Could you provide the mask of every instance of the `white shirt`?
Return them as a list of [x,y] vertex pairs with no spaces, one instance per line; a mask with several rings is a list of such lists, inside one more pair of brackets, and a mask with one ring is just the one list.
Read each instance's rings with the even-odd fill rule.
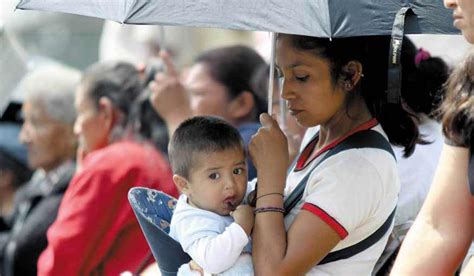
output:
[[419,125],[420,132],[425,140],[433,143],[425,145],[416,145],[414,153],[408,158],[403,158],[403,148],[399,147],[393,147],[398,161],[398,168],[401,182],[399,200],[397,211],[395,217],[395,225],[399,225],[414,220],[420,209],[428,193],[433,179],[444,142],[441,125],[437,122],[431,119],[426,118],[424,122]]
[[[359,242],[375,232],[386,220],[396,206],[400,183],[395,160],[391,154],[383,150],[371,148],[345,150],[327,159],[314,171],[310,175],[302,199],[285,218],[285,225],[288,229],[302,207],[318,216],[336,231],[340,235],[341,240],[332,251],[340,250]],[[308,275],[370,275],[387,242],[390,231],[374,245],[364,251],[349,258],[321,265],[316,265],[309,271]],[[286,197],[312,169],[320,158],[324,157],[324,153],[299,172],[292,171],[288,176],[285,193]],[[386,137],[380,125],[371,128],[381,133]]]
[[243,252],[250,253],[250,247],[249,238],[241,226],[234,222],[232,217],[228,216],[222,216],[212,212],[196,208],[187,203],[187,196],[181,195],[179,199],[170,224],[170,236],[181,244],[184,251],[190,255],[192,259],[208,273],[217,274],[228,270],[236,263]]
[[398,248],[403,240],[414,221],[426,198],[430,188],[436,169],[444,142],[441,124],[425,115],[422,118],[422,122],[419,126],[419,130],[424,140],[432,143],[425,145],[417,144],[412,155],[407,158],[403,157],[404,152],[402,147],[392,147],[397,159],[397,163],[400,179],[400,188],[399,199],[394,221],[394,227],[391,236],[382,256],[376,266],[375,271],[378,271]]

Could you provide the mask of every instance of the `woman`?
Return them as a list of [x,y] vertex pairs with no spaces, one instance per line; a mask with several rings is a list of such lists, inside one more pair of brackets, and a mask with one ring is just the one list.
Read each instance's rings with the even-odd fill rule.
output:
[[77,114],[74,130],[79,139],[79,163],[80,167],[74,176],[65,194],[56,220],[48,232],[48,246],[39,259],[38,275],[118,275],[126,270],[136,274],[147,264],[150,251],[127,199],[127,192],[131,187],[142,186],[161,190],[174,196],[178,194],[172,180],[170,168],[164,157],[152,146],[144,142],[137,142],[134,133],[129,131],[128,122],[136,122],[129,115],[131,105],[142,91],[142,85],[139,74],[133,65],[125,63],[99,63],[90,67],[84,74],[75,96],[75,103]]
[[[251,86],[251,79],[255,72],[265,61],[253,50],[244,46],[229,46],[214,49],[204,52],[197,57],[186,76],[182,84],[168,55],[162,51],[161,56],[166,64],[167,72],[157,74],[155,81],[151,83],[150,87],[152,91],[151,101],[155,109],[166,121],[170,135],[179,124],[191,116],[206,115],[213,115],[222,117],[238,129],[243,138],[245,145],[249,143],[251,136],[259,129],[258,119],[259,113],[266,111],[265,98],[257,94]],[[257,175],[253,166],[249,161],[248,179],[252,179]]]
[[[306,273],[316,275],[370,275],[387,241],[390,227],[374,244],[356,255],[323,264],[319,264],[328,253],[359,243],[386,224],[392,224],[391,215],[396,205],[399,183],[395,159],[388,151],[375,148],[355,148],[338,153],[325,160],[313,171],[316,164],[336,147],[354,135],[370,130],[380,136],[384,144],[389,146],[387,142],[404,147],[406,155],[410,155],[419,139],[418,129],[413,120],[400,104],[387,104],[385,92],[387,88],[387,68],[389,37],[364,37],[328,40],[321,38],[287,35],[278,35],[276,65],[283,79],[282,97],[288,102],[288,108],[299,124],[305,127],[320,126],[320,132],[304,149],[295,166],[287,176],[288,153],[285,136],[274,119],[265,114],[261,116],[262,127],[250,143],[250,153],[258,172],[258,181],[256,213],[253,237],[253,253],[255,273],[267,275],[297,275]],[[284,205],[283,194],[288,199],[291,192],[303,177],[309,177],[302,197],[288,215],[284,217],[281,209]]]
[[[432,275],[445,275],[454,274],[460,265],[473,238],[474,227],[473,222],[474,213],[472,191],[469,190],[468,182],[472,183],[474,179],[468,178],[468,174],[472,174],[472,170],[468,169],[468,164],[472,164],[472,140],[474,123],[473,110],[473,88],[474,57],[472,52],[468,57],[453,73],[448,82],[446,99],[443,103],[443,132],[446,138],[434,180],[426,201],[404,241],[392,272],[393,275],[421,274]],[[466,0],[444,0],[445,6],[453,10],[454,25],[461,30],[466,40],[472,44],[474,40],[474,2]],[[463,272],[467,275],[474,274],[474,262],[471,260]]]

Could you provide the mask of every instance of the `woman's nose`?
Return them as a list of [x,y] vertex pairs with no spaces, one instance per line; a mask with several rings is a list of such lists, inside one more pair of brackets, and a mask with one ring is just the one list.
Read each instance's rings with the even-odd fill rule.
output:
[[280,95],[282,99],[288,100],[292,99],[294,96],[294,94],[290,86],[286,83],[288,82],[283,81],[281,85],[282,85],[281,91]]
[[457,6],[457,0],[444,0],[444,6],[447,8],[451,9],[455,9]]

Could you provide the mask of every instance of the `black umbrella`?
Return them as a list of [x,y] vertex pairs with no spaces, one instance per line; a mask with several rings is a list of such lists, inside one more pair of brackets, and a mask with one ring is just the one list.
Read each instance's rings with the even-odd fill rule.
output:
[[294,0],[290,1],[274,0],[173,0],[70,0],[66,1],[48,0],[20,0],[17,8],[60,12],[91,16],[115,21],[128,24],[157,24],[202,27],[212,27],[245,30],[255,30],[333,38],[368,35],[390,35],[395,16],[400,9],[406,7],[411,9],[415,16],[407,21],[407,33],[427,33],[434,34],[455,32],[450,12],[443,7],[441,0]]

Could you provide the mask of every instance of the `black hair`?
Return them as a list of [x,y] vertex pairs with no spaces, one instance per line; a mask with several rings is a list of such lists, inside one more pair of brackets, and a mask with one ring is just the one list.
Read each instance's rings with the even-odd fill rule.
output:
[[194,154],[201,153],[218,152],[235,148],[244,150],[243,142],[238,130],[222,119],[211,116],[198,116],[189,119],[180,124],[174,133],[171,139],[168,150],[169,157],[173,173],[188,179],[192,167]]
[[245,46],[238,45],[236,46],[222,47],[207,51],[201,54],[195,59],[195,63],[202,63],[206,65],[212,78],[223,85],[228,90],[229,99],[233,99],[238,96],[244,91],[249,91],[253,96],[255,103],[254,114],[254,119],[259,122],[258,117],[260,113],[265,112],[266,108],[266,98],[255,93],[251,85],[251,80],[256,70],[261,65],[266,63],[257,52],[250,48]]
[[168,136],[165,124],[163,120],[153,109],[146,96],[144,81],[140,77],[140,73],[134,65],[124,62],[106,62],[102,63],[97,63],[88,68],[85,72],[81,83],[98,109],[100,97],[105,97],[109,99],[116,108],[120,110],[124,117],[120,123],[123,128],[131,131],[135,138],[143,138],[150,141],[160,150],[166,153],[166,148],[168,141]]
[[12,171],[15,177],[13,183],[13,187],[17,188],[24,184],[31,178],[32,174],[32,170],[13,157],[5,151],[0,149],[0,170]]
[[422,54],[423,49],[418,49],[408,37],[405,37],[402,46],[401,64],[402,66],[402,97],[404,101],[414,112],[425,114],[434,119],[438,119],[439,115],[439,108],[444,95],[444,86],[449,76],[450,70],[447,64],[439,57],[432,57],[426,52],[427,56],[419,61],[418,65],[415,61],[418,54]]
[[149,93],[146,89],[142,93],[133,104],[129,118],[129,125],[134,133],[138,134],[138,137],[146,138],[159,150],[166,155],[169,141],[169,137],[166,124],[162,117],[154,110],[148,97]]
[[422,143],[424,142],[420,137],[415,114],[411,113],[401,104],[389,104],[387,101],[387,81],[388,61],[390,37],[384,36],[374,36],[339,38],[329,39],[295,35],[290,36],[293,47],[300,50],[312,52],[315,56],[325,59],[329,62],[331,77],[333,85],[337,85],[339,80],[351,77],[342,69],[349,61],[359,61],[362,65],[364,75],[346,99],[346,108],[355,97],[360,96],[364,99],[367,106],[372,115],[379,121],[392,144],[404,147],[405,157],[407,157],[413,153],[416,143]]
[[131,104],[143,90],[143,84],[140,78],[138,70],[131,64],[123,62],[106,62],[104,63],[97,63],[88,68],[84,73],[82,83],[91,98],[98,108],[100,98],[105,97],[112,101],[113,104],[128,118]]
[[[251,81],[251,85],[256,94],[260,96],[259,97],[263,99],[267,99],[268,93],[269,75],[270,69],[270,65],[265,63],[261,65],[257,69],[253,76]],[[264,108],[263,106],[263,112],[267,112],[268,106],[266,103]],[[275,78],[274,84],[276,85],[277,84],[276,79]],[[274,75],[275,76],[277,76],[276,69]]]

